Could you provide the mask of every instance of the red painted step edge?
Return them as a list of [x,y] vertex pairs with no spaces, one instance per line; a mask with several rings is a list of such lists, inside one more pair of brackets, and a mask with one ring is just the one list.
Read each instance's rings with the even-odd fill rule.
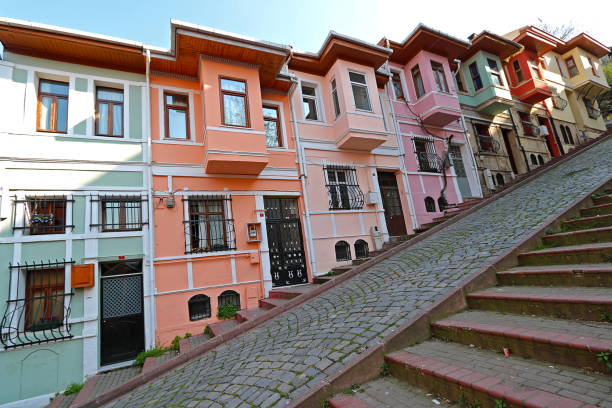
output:
[[540,390],[524,386],[489,375],[445,363],[435,360],[405,352],[398,352],[386,356],[387,360],[399,365],[413,368],[457,384],[463,387],[471,388],[490,395],[494,399],[504,400],[510,403],[530,408],[559,407],[587,407],[588,405],[581,402]]
[[520,258],[525,258],[535,256],[548,255],[560,255],[568,253],[582,253],[587,252],[596,251],[600,249],[606,249],[608,245],[600,246],[592,246],[576,248],[569,245],[565,247],[560,247],[560,249],[553,248],[538,250],[522,253],[517,256]]
[[612,340],[595,338],[533,329],[519,328],[511,326],[494,325],[483,323],[459,321],[450,319],[436,322],[431,325],[442,328],[453,328],[476,331],[487,334],[533,341],[574,348],[583,349],[592,352],[603,352],[612,349]]
[[544,302],[557,303],[587,303],[612,305],[612,299],[605,296],[580,296],[548,294],[528,293],[505,293],[501,292],[497,293],[491,292],[477,292],[468,295],[468,298],[481,299],[514,300],[523,300]]
[[357,397],[348,395],[339,395],[332,398],[328,401],[331,408],[372,408],[367,404],[358,399]]
[[547,239],[554,238],[560,238],[560,237],[587,235],[592,233],[601,232],[611,231],[612,227],[598,227],[600,228],[595,228],[591,229],[574,231],[565,232],[552,234],[544,236],[543,238]]
[[572,275],[576,273],[587,274],[593,274],[612,273],[612,268],[603,267],[599,268],[585,268],[563,269],[563,265],[558,265],[558,269],[553,266],[544,265],[536,269],[522,270],[509,270],[505,271],[497,272],[497,275],[511,276],[524,275],[552,274],[555,275]]

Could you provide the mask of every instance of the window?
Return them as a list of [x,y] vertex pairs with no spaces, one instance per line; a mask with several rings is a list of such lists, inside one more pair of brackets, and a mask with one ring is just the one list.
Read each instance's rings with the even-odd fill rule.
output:
[[528,114],[524,112],[518,112],[521,122],[523,129],[524,135],[529,136],[535,137],[536,135],[534,131],[534,126],[529,115],[530,114]]
[[335,116],[337,118],[340,114],[340,108],[338,94],[336,83],[336,79],[332,79],[331,83],[332,91],[332,97]]
[[435,202],[433,198],[428,196],[424,199],[425,207],[427,212],[436,212],[436,207]]
[[572,77],[578,75],[578,70],[574,60],[573,57],[570,57],[565,60],[567,69],[569,73],[569,76]]
[[281,147],[282,145],[279,114],[279,108],[274,106],[266,106],[264,105],[262,109],[263,111],[265,132],[266,136],[266,143],[267,147]]
[[392,82],[394,93],[395,99],[400,100],[401,100],[405,99],[402,85],[399,73],[393,72],[392,75]]
[[536,59],[530,58],[529,61],[529,63],[531,67],[531,69],[535,77],[539,79],[542,79],[539,68],[539,65]]
[[462,92],[466,92],[466,91],[462,78],[460,71],[458,71],[455,75],[455,79],[457,86],[458,90]]
[[570,144],[575,144],[571,130],[568,126],[565,126],[568,137]]
[[247,94],[246,81],[226,78],[220,78],[220,84],[222,103],[222,108],[223,124],[233,126],[248,127],[249,123]]
[[201,197],[190,197],[188,200],[189,219],[187,222],[188,239],[186,243],[187,253],[192,253],[218,251],[233,249],[235,248],[233,229],[233,220],[226,218],[225,205],[231,199],[219,196]]
[[532,165],[536,165],[537,166],[538,164],[536,156],[533,154],[530,155],[530,160]]
[[356,174],[356,170],[350,167],[329,165],[324,167],[327,180],[326,186],[329,196],[329,209],[332,210],[342,209],[346,210],[353,209],[362,209],[364,202],[363,194],[357,182]]
[[539,165],[543,165],[544,164],[544,160],[542,156],[540,155],[537,156],[537,157]]
[[189,111],[188,96],[184,95],[168,93],[164,93],[166,137],[172,139],[180,139],[185,140],[189,138]]
[[225,306],[234,306],[238,310],[240,310],[240,295],[236,292],[231,290],[227,290],[219,295],[218,300],[218,307]]
[[476,132],[476,138],[478,141],[479,150],[483,152],[496,153],[499,149],[498,142],[490,136],[489,126],[484,124],[474,124]]
[[560,128],[562,134],[563,140],[565,144],[569,144],[569,140],[567,135],[566,130],[564,125],[561,125]]
[[441,173],[442,169],[442,162],[440,157],[435,152],[434,144],[430,141],[418,138],[413,139],[416,157],[417,157],[418,169],[421,172],[428,172]]
[[594,62],[593,62],[592,58],[588,57],[587,58],[587,59],[589,63],[591,70],[593,74],[593,75],[598,76],[597,69]]
[[364,74],[357,73],[353,72],[349,72],[349,77],[351,84],[356,109],[371,111],[372,110],[368,92],[366,78]]
[[414,67],[411,70],[413,82],[414,85],[417,98],[419,98],[425,94],[424,86],[420,72],[419,66],[418,65]]
[[211,312],[210,299],[207,295],[199,294],[194,296],[189,299],[188,304],[189,316],[191,321],[201,320],[202,319],[211,317]]
[[302,85],[302,92],[303,108],[304,118],[307,120],[319,120],[317,109],[317,102],[316,91],[314,87],[305,85]]
[[66,133],[67,129],[68,101],[69,85],[65,83],[41,79],[39,82],[38,105],[38,111],[37,130],[40,131]]
[[562,76],[563,77],[567,77],[567,73],[565,69],[565,66],[562,64],[560,59],[558,58],[560,57],[555,56],[555,60],[558,67],[559,68],[559,72]]
[[58,268],[26,271],[26,289],[25,312],[25,330],[32,331],[46,330],[58,328],[63,323],[64,313],[63,295],[64,293],[64,268]]
[[351,258],[350,245],[345,241],[340,241],[335,244],[335,247],[336,261],[347,261],[351,260]]
[[431,65],[437,90],[440,92],[448,93],[449,91],[445,76],[443,65],[437,62],[431,61]]
[[120,137],[123,136],[123,91],[115,89],[98,87],[96,90],[96,115],[95,117],[96,135]]
[[487,62],[490,69],[490,72],[493,84],[499,86],[503,86],[503,85],[500,72],[496,61],[492,59],[487,59]]
[[518,83],[520,83],[524,81],[524,75],[520,66],[520,64],[518,60],[515,60],[512,65],[516,76],[517,82]]
[[368,258],[369,254],[369,247],[367,242],[361,239],[358,239],[354,244],[355,251],[355,255],[357,259]]
[[473,63],[469,65],[469,69],[474,88],[476,91],[481,89],[483,86],[482,80],[480,76],[478,68],[475,62],[473,62]]
[[61,234],[65,233],[66,225],[66,197],[28,197],[25,201],[26,205],[25,212],[26,221],[25,224],[29,231],[29,235],[56,234]]
[[113,231],[132,231],[141,230],[142,225],[141,210],[141,198],[118,198],[108,197],[101,199],[102,219],[102,231],[106,232]]
[[497,173],[496,178],[496,182],[498,186],[501,186],[505,184],[504,178],[502,174],[501,173]]

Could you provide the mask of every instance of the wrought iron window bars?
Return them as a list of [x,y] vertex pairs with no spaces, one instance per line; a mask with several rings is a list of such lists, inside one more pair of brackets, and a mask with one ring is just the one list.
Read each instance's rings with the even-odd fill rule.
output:
[[[71,203],[75,201],[64,196],[33,196],[22,199],[13,196],[14,205],[13,208],[13,230],[22,230],[30,235],[57,234],[61,234],[65,233],[66,228],[74,228],[74,225],[67,225],[67,202]],[[23,207],[21,227],[17,223],[17,209],[21,204]]]
[[141,230],[144,225],[148,225],[148,221],[143,220],[142,202],[148,202],[147,196],[123,195],[113,195],[111,196],[91,196],[90,200],[91,214],[94,214],[93,207],[99,204],[97,222],[95,223],[90,223],[90,230],[94,227],[99,227],[101,231],[106,232],[137,231]]
[[327,180],[326,187],[328,191],[329,199],[329,210],[344,210],[359,209],[363,208],[364,202],[364,196],[358,184],[356,174],[356,169],[348,166],[332,165],[326,165],[323,168]]
[[426,172],[441,173],[443,168],[442,161],[441,157],[435,153],[423,152],[418,152],[417,156],[418,160],[419,171]]
[[231,197],[223,195],[192,195],[182,199],[188,203],[188,220],[184,221],[185,229],[185,254],[233,250],[236,249],[235,232],[233,219],[227,217],[226,206],[231,206]]
[[[14,273],[10,273],[9,286],[9,296],[4,314],[0,323],[0,342],[7,348],[13,348],[30,344],[37,344],[66,339],[73,337],[70,331],[71,326],[69,322],[73,292],[67,292],[65,288],[65,265],[74,263],[73,260],[56,261],[54,262],[28,263],[15,265],[9,264],[9,268],[12,272],[17,268],[17,281],[13,282]],[[11,293],[11,288],[17,290]],[[10,294],[17,292],[16,296]]]

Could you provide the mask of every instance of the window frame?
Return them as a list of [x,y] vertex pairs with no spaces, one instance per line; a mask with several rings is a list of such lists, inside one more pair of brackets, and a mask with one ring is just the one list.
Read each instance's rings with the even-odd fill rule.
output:
[[530,57],[529,59],[528,57],[528,64],[533,73],[534,78],[537,79],[542,80],[544,79],[540,71],[540,64],[538,59],[534,59]]
[[[340,262],[351,261],[352,259],[351,246],[348,242],[344,240],[341,240],[335,243],[335,260],[336,262]],[[339,254],[341,255],[339,258],[338,248],[339,250],[339,245],[343,248],[341,249],[346,249],[346,250],[344,254]]]
[[[33,212],[31,206],[36,204],[37,202],[41,205],[45,204],[45,208],[51,206],[53,211],[45,214],[48,215],[53,214],[54,224],[58,219],[62,219],[62,224],[56,225],[44,226],[40,227],[32,224],[31,218],[27,218],[24,213],[24,221],[29,221],[24,224],[24,231],[27,231],[29,236],[40,235],[50,235],[65,234],[67,226],[68,227],[72,228],[72,225],[67,225],[68,209],[68,203],[73,201],[64,196],[41,197],[39,196],[26,196],[23,201],[25,205],[24,211],[25,213],[27,207],[27,214],[31,216]],[[60,207],[62,211],[62,218],[58,217],[58,210]],[[61,205],[56,204],[61,203]]]
[[[320,122],[324,121],[323,116],[322,110],[320,109],[319,94],[318,89],[320,88],[318,85],[307,82],[300,82],[300,94],[302,103],[301,104],[303,120],[315,122]],[[304,98],[314,101],[316,117],[315,119],[308,119],[304,107]],[[305,86],[311,88],[314,90],[315,95],[307,95],[303,93],[303,87]]]
[[518,85],[519,84],[525,81],[525,77],[522,68],[518,59],[517,59],[513,61],[512,65],[516,79]]
[[561,59],[557,56],[555,54],[555,60],[559,70],[559,74],[560,74],[562,78],[566,78],[568,75],[566,71],[566,66],[565,66],[561,63]]
[[[190,121],[190,113],[189,94],[165,90],[163,93],[164,105],[164,122],[165,130],[164,139],[166,140],[187,141],[191,140]],[[169,109],[180,110],[185,112],[186,131],[185,138],[170,137],[169,132]],[[187,106],[183,106],[171,104],[169,105],[167,102],[167,96],[179,96],[187,98]]]
[[[58,133],[67,134],[68,132],[69,97],[70,90],[69,83],[55,80],[51,80],[43,78],[39,78],[37,98],[37,109],[36,128],[37,132],[54,133]],[[52,98],[51,113],[50,129],[40,129],[40,116],[42,112],[42,97],[47,97]],[[57,112],[58,99],[66,99],[66,131],[58,131],[57,128],[58,117]],[[59,84],[64,85],[68,87],[68,95],[63,95],[41,91],[41,86],[43,82]]]
[[[444,65],[438,61],[430,60],[430,64],[431,66],[435,84],[436,84],[436,88],[438,92],[446,93],[450,93],[450,89],[447,82],[444,69]],[[440,87],[441,84],[444,85],[441,90]]]
[[[250,128],[250,115],[249,111],[248,90],[248,81],[245,79],[226,76],[219,76],[218,80],[219,86],[220,103],[221,111],[221,121],[222,125],[240,128]],[[225,122],[224,96],[226,95],[239,96],[244,98],[245,104],[244,103],[245,117],[245,125],[241,125],[229,124]],[[245,89],[244,93],[238,91],[224,90],[222,87],[222,80],[226,80],[244,83]]]
[[[189,321],[196,321],[206,319],[212,317],[212,311],[210,297],[205,294],[201,293],[193,296],[188,299],[188,305]],[[209,312],[206,314],[198,313],[191,309],[202,305],[203,303],[204,305],[205,312]],[[207,307],[205,306],[207,302]]]
[[593,74],[593,75],[599,77],[598,73],[597,72],[596,67],[595,67],[593,59],[591,57],[587,56],[587,59],[590,65],[591,70]]
[[[236,243],[234,225],[234,221],[231,217],[232,212],[231,207],[231,196],[227,195],[189,195],[183,199],[184,207],[185,241],[185,254],[205,253],[229,251],[236,249]],[[223,244],[221,245],[212,242],[210,229],[211,221],[222,222],[223,236]],[[222,210],[218,212],[209,212],[206,204],[204,212],[196,211],[192,211],[192,206],[196,206],[201,201],[205,202],[214,201],[221,201]],[[201,238],[198,233],[196,234],[194,228],[203,222],[208,225],[205,238]],[[221,219],[210,219],[209,215],[222,215]],[[200,247],[203,241],[207,242],[207,247]],[[193,246],[195,241],[197,241],[197,247]]]
[[[359,210],[363,208],[364,202],[364,197],[360,187],[355,167],[340,165],[325,165],[323,168],[329,203],[329,210]],[[338,174],[344,174],[344,181],[338,181]],[[330,172],[334,174],[334,181],[330,180]]]
[[517,110],[518,115],[520,120],[523,131],[523,136],[525,136],[537,138],[539,136],[535,135],[535,134],[533,130],[533,126],[535,126],[531,120],[531,115],[525,112]]
[[[350,82],[353,99],[356,110],[368,112],[373,112],[372,101],[369,93],[369,89],[367,78],[367,74],[359,72],[350,70],[348,70],[349,82]],[[358,107],[354,89],[355,86],[360,87],[365,89],[367,98],[368,108]],[[351,74],[362,75],[365,83],[356,82],[351,79]]]
[[[470,73],[470,75],[475,92],[477,92],[484,88],[484,84],[482,80],[482,77],[479,71],[476,61],[475,61],[470,64],[469,63],[468,69]],[[480,87],[477,87],[477,81],[481,82],[480,83]],[[471,68],[474,67],[476,71],[476,75]]]
[[[391,71],[392,76],[391,77],[393,92],[394,99],[400,101],[404,101],[406,100],[405,93],[406,95],[401,75],[401,73],[396,71]],[[401,94],[403,94],[399,97],[397,96],[395,84],[399,84],[399,89],[401,90]]]
[[[43,305],[43,312],[48,321],[53,321],[53,308],[51,302],[55,302],[55,297],[61,297],[63,302],[65,295],[65,284],[66,280],[65,273],[65,267],[57,267],[59,268],[36,269],[26,269],[25,286],[24,311],[25,313],[24,330],[30,332],[35,332],[41,330],[32,330],[33,325],[31,311],[32,305],[32,301],[41,296],[34,296],[35,291],[42,289],[45,293],[40,301]],[[56,279],[53,285],[50,281],[48,285],[44,284],[42,279],[39,285],[32,285],[32,279],[36,284],[36,278],[30,279],[31,274],[48,272],[50,273],[55,270]],[[62,301],[59,313],[59,317],[56,319],[58,323],[58,328],[64,325],[65,315],[65,307]],[[61,283],[56,278],[60,276],[62,277]],[[41,329],[45,331],[50,329]]]
[[[104,86],[99,86],[95,88],[95,107],[94,130],[94,134],[97,136],[123,138],[125,134],[125,108],[124,104],[125,100],[125,93],[123,89],[115,88]],[[107,128],[110,133],[105,134],[103,133],[99,133],[99,120],[100,112],[99,108],[100,102],[109,105],[107,123]],[[120,102],[110,100],[98,99],[98,90],[120,91],[122,95],[122,101]],[[121,105],[121,135],[116,135],[112,134],[114,119],[114,105]]]
[[[266,137],[266,148],[283,148],[283,139],[281,127],[281,114],[280,107],[276,105],[272,105],[264,103],[262,103],[262,111],[264,122],[264,133],[265,131],[265,125],[266,121],[275,121],[277,126],[277,138],[278,146],[268,146],[267,141],[267,134]],[[271,109],[275,110],[277,114],[277,118],[268,117],[263,114],[264,109]]]
[[[573,56],[571,56],[567,58],[566,57],[565,62],[569,77],[571,78],[578,75],[579,71]],[[575,71],[576,72],[572,74],[572,67]],[[571,61],[572,66],[570,67],[569,61]]]
[[[123,197],[117,198],[110,196],[100,198],[101,223],[100,228],[101,232],[119,232],[138,231],[142,230],[143,223],[142,218],[142,198],[140,197],[129,198]],[[119,203],[119,228],[107,228],[106,211],[106,203],[111,203],[109,202]],[[126,210],[125,203],[138,203],[138,222],[129,224],[137,224],[137,226],[129,227],[126,226]],[[120,228],[123,223],[124,228]],[[121,222],[122,218],[124,222]]]
[[[420,67],[417,63],[415,66],[411,68],[411,75],[415,92],[416,97],[417,100],[424,96],[426,93],[423,80],[422,75],[420,71]],[[420,85],[420,89],[419,86],[417,86]]]
[[468,93],[467,88],[466,90],[464,79],[462,74],[461,69],[458,69],[454,76],[456,85],[457,85],[457,92],[466,93]]
[[[487,58],[487,66],[488,64],[490,74],[492,78],[497,78],[497,79],[499,83],[495,85],[494,80],[492,84],[492,85],[496,86],[505,87],[505,84],[502,77],[501,72],[497,63],[498,62],[493,59],[489,58]],[[495,66],[491,66],[492,63]]]
[[[332,78],[330,82],[332,99],[332,104],[334,109],[335,117],[336,119],[340,116],[341,112],[338,93],[337,84],[336,78]],[[315,89],[315,93],[316,95],[316,91]]]

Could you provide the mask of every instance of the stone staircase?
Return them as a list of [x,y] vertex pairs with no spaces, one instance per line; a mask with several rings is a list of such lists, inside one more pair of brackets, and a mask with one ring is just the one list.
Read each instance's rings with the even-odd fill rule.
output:
[[[607,189],[592,196],[593,205],[580,211],[580,217],[561,222],[561,231],[549,231],[537,248],[520,254],[517,266],[497,273],[497,286],[467,294],[468,309],[431,324],[432,339],[386,354],[382,373],[388,375],[362,385],[357,385],[328,401],[331,408],[339,407],[434,406],[453,404],[460,407],[612,407],[612,189]],[[397,403],[397,395],[414,395],[414,404],[405,401],[403,405]]]

